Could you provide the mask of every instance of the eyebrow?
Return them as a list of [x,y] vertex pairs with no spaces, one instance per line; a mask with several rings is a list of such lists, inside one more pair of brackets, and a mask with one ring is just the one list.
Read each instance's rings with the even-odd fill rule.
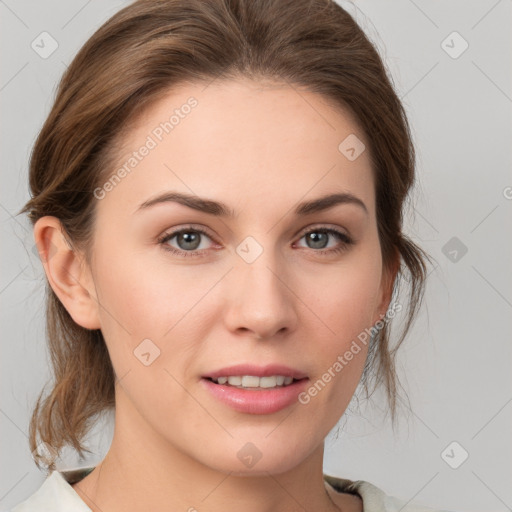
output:
[[[162,203],[175,202],[183,205],[195,210],[216,216],[223,217],[236,217],[236,212],[223,203],[194,195],[186,194],[171,191],[163,193],[142,203],[137,209],[135,213],[145,210],[155,205]],[[294,210],[295,216],[305,216],[329,209],[339,204],[353,204],[362,208],[367,215],[369,213],[364,202],[359,198],[349,193],[335,193],[312,200],[303,202],[297,205]]]

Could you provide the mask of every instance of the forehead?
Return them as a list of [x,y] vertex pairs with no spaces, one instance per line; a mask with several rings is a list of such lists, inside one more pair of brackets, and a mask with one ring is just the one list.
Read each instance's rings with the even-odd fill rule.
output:
[[336,107],[322,96],[286,83],[262,82],[241,79],[200,84],[188,83],[173,88],[141,114],[120,141],[122,145],[112,174],[124,168],[123,176],[109,191],[99,208],[105,208],[113,202],[126,214],[131,214],[139,204],[156,193],[173,190],[219,199],[233,207],[258,206],[258,200],[273,198],[290,206],[303,199],[335,192],[350,192],[362,198],[372,211],[374,201],[373,180],[369,154],[366,149],[355,159],[347,158],[344,141],[359,141],[361,147],[368,146],[363,133],[351,113],[340,106]]

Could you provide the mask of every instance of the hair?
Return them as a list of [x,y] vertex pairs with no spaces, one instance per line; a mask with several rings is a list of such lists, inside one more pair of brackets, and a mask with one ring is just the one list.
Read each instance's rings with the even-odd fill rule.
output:
[[[138,116],[179,84],[209,82],[216,78],[227,79],[247,78],[289,83],[321,95],[330,103],[352,113],[367,138],[375,184],[377,225],[384,269],[395,269],[392,293],[396,297],[404,277],[408,285],[407,313],[400,336],[392,348],[389,321],[371,338],[361,382],[368,396],[382,383],[394,423],[400,383],[395,368],[395,354],[412,325],[424,295],[428,255],[402,232],[403,208],[415,178],[415,153],[407,116],[379,54],[352,16],[332,0],[138,0],[119,11],[100,27],[82,47],[61,78],[51,110],[37,138],[30,157],[29,180],[31,198],[19,213],[27,213],[32,225],[43,216],[57,216],[72,250],[82,251],[87,263],[91,262],[96,200],[93,192],[111,172],[118,156],[117,146]],[[85,438],[96,416],[115,407],[115,375],[101,330],[91,330],[77,325],[46,281],[46,334],[53,373],[50,392],[40,392],[30,419],[29,442],[37,466],[55,469],[54,458],[35,452],[39,442],[58,455],[64,446],[72,446],[82,457]]]

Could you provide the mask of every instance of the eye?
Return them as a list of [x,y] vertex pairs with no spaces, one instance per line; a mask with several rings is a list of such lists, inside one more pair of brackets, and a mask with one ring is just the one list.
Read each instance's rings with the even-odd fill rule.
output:
[[[348,246],[352,245],[354,242],[348,235],[336,229],[323,227],[310,228],[310,229],[302,235],[301,239],[305,238],[308,244],[308,248],[319,249],[314,251],[323,255],[336,254],[344,251],[348,249]],[[326,249],[330,237],[338,240],[338,245]]]
[[[207,253],[200,248],[201,242],[201,238],[205,237],[211,239],[206,231],[197,227],[186,227],[179,230],[164,234],[162,237],[158,239],[158,243],[162,246],[163,249],[178,255],[188,257],[202,256]],[[178,248],[170,246],[168,242],[175,238]]]

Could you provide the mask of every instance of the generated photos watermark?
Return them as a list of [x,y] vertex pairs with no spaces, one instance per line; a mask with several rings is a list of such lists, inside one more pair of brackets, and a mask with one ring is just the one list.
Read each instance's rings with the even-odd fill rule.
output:
[[370,338],[380,332],[388,321],[395,317],[396,314],[402,310],[402,305],[398,302],[392,304],[385,315],[381,315],[381,319],[376,322],[371,328],[364,328],[366,329],[357,335],[357,340],[353,340],[349,348],[343,354],[338,356],[334,362],[322,375],[319,379],[306,390],[302,392],[298,395],[298,402],[304,405],[308,404],[311,400],[311,398],[317,396],[320,391],[324,389],[327,384],[338,374],[342,371],[345,366],[362,350],[362,345],[366,346]]
[[191,97],[179,108],[174,109],[174,113],[170,116],[168,120],[162,122],[151,131],[147,136],[143,145],[138,148],[110,178],[100,187],[95,188],[93,193],[95,198],[99,200],[103,199],[107,193],[114,189],[148,154],[164,139],[165,135],[171,133],[180,122],[187,117],[198,104],[198,99]]

